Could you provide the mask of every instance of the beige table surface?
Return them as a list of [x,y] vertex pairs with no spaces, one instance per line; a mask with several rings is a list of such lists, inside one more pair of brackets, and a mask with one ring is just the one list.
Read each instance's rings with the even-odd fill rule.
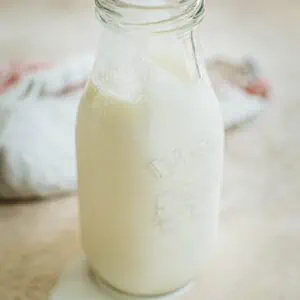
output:
[[[191,299],[217,300],[300,300],[300,89],[300,2],[296,0],[209,0],[209,14],[203,25],[203,40],[208,55],[216,53],[237,57],[252,53],[261,64],[262,70],[274,86],[274,99],[268,110],[252,125],[231,133],[227,138],[224,189],[222,201],[220,246],[218,255],[206,273],[201,279]],[[0,206],[0,300],[45,300],[61,271],[68,262],[79,256],[80,251],[76,233],[77,225],[75,196],[33,203]],[[9,58],[57,59],[93,47],[96,43],[96,30],[92,7],[92,0],[0,0],[0,62],[4,62]]]

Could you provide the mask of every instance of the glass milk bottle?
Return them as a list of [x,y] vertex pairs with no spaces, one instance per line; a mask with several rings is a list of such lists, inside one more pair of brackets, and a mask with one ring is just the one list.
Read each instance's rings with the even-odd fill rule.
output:
[[179,290],[198,276],[213,251],[217,236],[218,222],[218,206],[222,176],[223,148],[223,125],[217,101],[206,75],[199,49],[198,25],[203,18],[204,6],[203,0],[170,1],[156,0],[96,0],[96,12],[101,25],[101,39],[96,62],[79,108],[76,133],[80,215],[82,243],[89,267],[97,280],[125,294],[144,296],[158,296]]

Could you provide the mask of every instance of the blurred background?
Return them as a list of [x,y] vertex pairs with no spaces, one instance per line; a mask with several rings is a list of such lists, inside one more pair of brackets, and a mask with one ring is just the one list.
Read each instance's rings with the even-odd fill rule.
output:
[[[300,158],[300,89],[300,0],[207,0],[207,17],[201,25],[204,51],[207,58],[217,56],[238,59],[248,56],[255,58],[261,73],[268,80],[272,91],[267,109],[252,123],[226,134],[225,167],[223,196],[221,206],[221,251],[212,270],[203,280],[199,287],[197,299],[248,300],[300,299]],[[77,233],[76,202],[73,196],[51,198],[35,202],[4,202],[0,207],[0,298],[4,300],[45,299],[66,263],[80,254]],[[94,50],[98,42],[97,25],[94,15],[94,4],[92,0],[0,0],[0,64],[4,65],[11,61],[23,62],[42,61],[54,62],[64,60],[72,55]]]

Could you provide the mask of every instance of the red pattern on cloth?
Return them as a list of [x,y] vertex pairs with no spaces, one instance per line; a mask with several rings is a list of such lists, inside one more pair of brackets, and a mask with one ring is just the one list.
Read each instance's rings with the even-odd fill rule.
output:
[[[4,68],[0,69],[0,95],[5,93],[6,91],[15,86],[21,81],[24,76],[49,68],[51,68],[51,64],[43,62],[38,63],[24,64],[16,63],[12,63]],[[265,99],[269,99],[269,85],[267,81],[260,79],[255,79],[254,81],[249,83],[246,87],[241,87],[247,94],[259,96]],[[51,96],[60,96],[68,94],[80,89],[83,88],[86,82],[82,81],[75,85],[66,85],[62,90]]]
[[253,82],[249,83],[245,88],[245,90],[248,94],[253,95],[261,96],[264,99],[269,99],[269,90],[270,90],[268,82],[266,80],[258,79]]
[[27,64],[11,63],[8,67],[0,69],[0,94],[4,94],[7,90],[18,84],[22,79],[24,75],[26,75],[31,74],[46,68],[50,68],[52,64],[46,63],[37,63]]

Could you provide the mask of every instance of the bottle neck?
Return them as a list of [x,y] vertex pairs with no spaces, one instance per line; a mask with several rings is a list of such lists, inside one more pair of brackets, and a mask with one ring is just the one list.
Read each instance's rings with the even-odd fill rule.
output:
[[138,31],[154,33],[164,33],[176,31],[189,31],[201,22],[205,13],[205,9],[204,0],[146,0],[142,1],[132,0],[95,0],[96,4],[96,15],[102,22],[109,26],[130,31]]

